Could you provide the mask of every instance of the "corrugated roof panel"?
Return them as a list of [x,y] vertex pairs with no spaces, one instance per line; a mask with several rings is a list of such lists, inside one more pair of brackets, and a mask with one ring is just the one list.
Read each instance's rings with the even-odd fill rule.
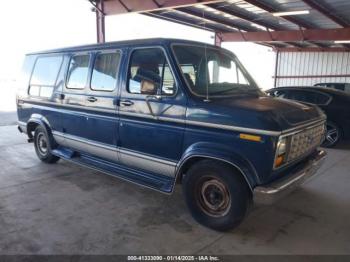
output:
[[[253,0],[228,0],[211,3],[201,2],[194,6],[182,7],[174,9],[159,10],[150,12],[152,14],[176,21],[199,27],[206,25],[208,29],[218,32],[237,32],[237,28],[244,32],[250,32],[266,30],[266,27],[272,30],[299,30],[299,26],[311,29],[329,29],[342,27],[337,23],[345,24],[341,22],[335,23],[332,18],[308,5],[305,0],[256,0],[256,7]],[[319,5],[323,6],[334,15],[340,17],[340,21],[348,21],[350,27],[350,0],[314,0],[316,6]],[[284,43],[285,46],[300,47],[315,47],[326,48],[330,46],[335,47],[347,47],[346,45],[334,44],[334,41],[328,41],[300,42],[293,42]],[[297,11],[299,10],[309,10],[309,14],[284,17],[275,17],[272,12]],[[275,42],[276,46],[281,43]]]
[[253,17],[252,22],[256,22],[256,23],[260,22],[270,24],[275,26],[273,27],[278,27],[282,30],[292,30],[297,29],[297,26],[285,20],[282,20],[278,18],[273,16],[268,12],[264,10],[254,6],[241,0],[237,1],[237,0],[233,1],[226,1],[222,3],[216,4],[217,6],[221,6],[232,10]]
[[322,14],[312,8],[301,0],[263,0],[263,2],[281,11],[281,12],[288,11],[292,11],[309,10],[310,12],[309,14],[292,16],[293,18],[298,20],[303,23],[310,25],[311,28],[325,28],[323,29],[332,28],[337,28],[340,26]]
[[250,4],[246,5],[242,4],[245,1],[237,0],[233,1],[227,1],[214,4],[210,5],[211,6],[223,9],[227,12],[237,13],[244,17],[249,18],[244,20],[246,23],[249,19],[248,24],[254,23],[265,26],[266,24],[269,29],[278,30],[292,30],[297,28],[291,23],[280,23],[280,20],[276,17],[271,16],[268,12],[259,8],[262,12],[249,8],[245,8],[251,6]]
[[188,7],[184,8],[179,8],[175,10],[177,11],[184,14],[185,16],[188,15],[201,20],[205,21],[209,23],[219,24],[221,23],[222,25],[242,30],[249,31],[261,31],[261,29],[259,29],[251,25],[251,23],[241,19],[237,19],[237,17],[234,18],[236,19],[231,19],[231,18],[223,14],[223,12],[217,10],[209,7],[204,8],[200,9],[193,7]]
[[336,28],[340,28],[341,26],[331,20],[318,12],[319,11],[314,10],[310,10],[310,14],[308,16],[309,21],[318,28],[329,29]]
[[332,8],[333,9],[329,11],[333,13],[333,14],[338,16],[348,23],[350,26],[350,1],[348,0],[321,0],[328,6]]
[[183,23],[196,26],[213,31],[224,32],[237,32],[237,30],[232,29],[234,28],[229,28],[221,24],[212,22],[206,22],[204,23],[205,20],[191,16],[185,14],[177,11],[168,9],[168,10],[159,11],[148,13],[155,16],[159,18],[163,18],[167,20],[176,21],[180,21]]
[[233,3],[238,7],[242,9],[246,10],[252,13],[257,14],[265,13],[266,11],[260,8],[249,3],[242,1],[237,2]]

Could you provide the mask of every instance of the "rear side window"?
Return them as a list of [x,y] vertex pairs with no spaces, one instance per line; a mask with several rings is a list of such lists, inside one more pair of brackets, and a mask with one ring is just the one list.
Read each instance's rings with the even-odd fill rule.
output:
[[94,64],[91,81],[91,89],[97,91],[113,91],[115,87],[116,83],[117,71],[119,66],[120,58],[120,53],[115,52],[113,53],[105,53],[97,54]]
[[171,95],[175,94],[176,88],[175,81],[163,51],[159,48],[149,48],[145,49],[140,49],[133,52],[131,58],[131,62],[129,67],[128,78],[128,92],[134,94],[153,95],[160,94],[167,95]]
[[341,84],[333,83],[335,84],[330,84],[328,87],[339,90],[344,91],[345,89],[345,84]]
[[31,78],[29,92],[30,95],[34,96],[47,97],[51,96],[62,64],[62,60],[63,60],[62,56],[49,56],[47,57],[39,57],[36,61]]
[[311,98],[308,96],[310,95],[309,92],[297,90],[290,90],[286,96],[286,98],[302,102],[306,102],[310,103]]
[[87,81],[89,68],[90,55],[86,54],[84,55],[76,55],[71,58],[69,65],[68,73],[67,78],[67,88],[74,89],[84,89]]

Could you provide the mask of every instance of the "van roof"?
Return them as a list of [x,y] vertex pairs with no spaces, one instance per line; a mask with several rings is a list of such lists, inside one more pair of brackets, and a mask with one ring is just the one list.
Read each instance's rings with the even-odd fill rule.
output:
[[56,53],[73,52],[91,50],[107,49],[119,47],[123,47],[131,45],[140,45],[145,44],[150,45],[156,45],[176,43],[192,44],[201,45],[205,45],[215,47],[214,45],[201,42],[187,40],[181,39],[157,38],[149,38],[147,39],[127,40],[121,41],[109,42],[97,44],[84,45],[78,46],[67,47],[55,49],[28,53],[27,55],[43,54]]

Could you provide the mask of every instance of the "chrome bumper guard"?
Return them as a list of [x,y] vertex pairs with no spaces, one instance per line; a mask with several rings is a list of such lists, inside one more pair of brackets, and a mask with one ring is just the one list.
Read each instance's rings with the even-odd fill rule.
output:
[[297,169],[292,170],[290,174],[286,175],[285,179],[280,179],[269,184],[255,187],[253,192],[254,198],[254,202],[260,204],[271,204],[284,196],[288,194],[307,181],[316,175],[318,170],[323,163],[325,159],[327,153],[323,150],[319,150],[306,162],[302,165],[295,168]]

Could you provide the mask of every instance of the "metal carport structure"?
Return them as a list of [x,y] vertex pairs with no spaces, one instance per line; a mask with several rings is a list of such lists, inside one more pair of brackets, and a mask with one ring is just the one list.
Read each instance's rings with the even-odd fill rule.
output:
[[[346,81],[350,80],[350,58],[348,54],[350,50],[350,0],[216,0],[89,0],[96,10],[97,42],[105,42],[105,16],[129,13],[137,13],[198,28],[210,31],[215,33],[215,44],[220,46],[222,42],[252,42],[272,47],[276,52],[275,86],[286,81],[282,79],[302,79],[313,78],[321,79],[326,77],[330,79],[342,78]],[[286,69],[282,67],[284,57],[290,61],[283,64],[293,63],[293,67],[302,67],[305,62],[305,56],[311,53],[318,58],[312,56],[312,65],[306,70],[304,65],[304,72],[295,72],[290,68]],[[321,68],[314,69],[316,63],[326,65],[330,55],[332,59],[332,66],[336,68],[343,67],[339,72],[330,71],[326,68]],[[344,64],[347,70],[343,70]],[[294,54],[297,51],[299,55]]]

